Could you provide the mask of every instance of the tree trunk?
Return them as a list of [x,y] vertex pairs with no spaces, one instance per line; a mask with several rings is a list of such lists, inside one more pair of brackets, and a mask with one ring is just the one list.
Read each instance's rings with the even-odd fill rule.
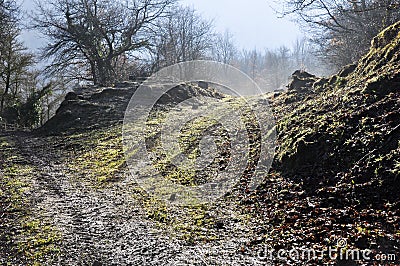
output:
[[90,63],[91,71],[93,82],[96,86],[98,82],[97,76],[97,72],[95,64],[93,61],[88,62]]
[[2,95],[1,99],[0,110],[0,115],[2,115],[3,114],[4,106],[6,92],[5,91]]
[[115,80],[115,75],[114,70],[112,66],[111,60],[107,60],[102,59],[104,60],[99,60],[96,65],[96,69],[95,72],[96,76],[95,85],[105,86],[109,86],[114,84]]
[[11,71],[8,66],[6,71],[6,75],[5,86],[4,92],[3,92],[1,100],[0,113],[3,114],[4,108],[5,99],[7,95],[8,94],[10,89]]

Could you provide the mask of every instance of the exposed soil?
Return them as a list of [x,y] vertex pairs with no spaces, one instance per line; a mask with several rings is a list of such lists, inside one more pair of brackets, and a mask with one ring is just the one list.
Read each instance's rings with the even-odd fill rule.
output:
[[[225,229],[219,232],[221,240],[211,243],[193,245],[179,238],[172,236],[150,219],[138,201],[134,198],[133,194],[136,190],[136,184],[129,178],[120,177],[120,181],[115,183],[110,187],[97,188],[87,183],[81,181],[80,173],[72,171],[66,165],[64,155],[60,150],[59,138],[51,138],[35,137],[28,133],[15,133],[9,134],[2,134],[2,139],[15,144],[12,152],[18,152],[18,164],[34,166],[37,170],[31,173],[30,180],[31,184],[29,191],[22,196],[28,200],[24,207],[32,220],[46,221],[46,225],[51,227],[59,235],[58,239],[50,244],[55,247],[31,258],[26,254],[33,254],[37,246],[26,247],[30,251],[25,253],[18,249],[18,244],[25,232],[20,226],[22,216],[13,214],[5,209],[4,203],[1,204],[2,233],[1,258],[0,263],[6,265],[28,265],[34,262],[46,265],[254,265],[254,256],[244,255],[239,251],[246,241],[246,230],[234,229],[227,233]],[[10,241],[4,241],[4,235],[11,235]],[[2,163],[17,163],[9,160]],[[235,238],[230,235],[236,230]]]

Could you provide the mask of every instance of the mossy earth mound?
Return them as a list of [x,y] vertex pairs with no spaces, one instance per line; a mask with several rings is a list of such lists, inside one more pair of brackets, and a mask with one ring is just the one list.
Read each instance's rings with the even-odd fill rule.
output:
[[[284,93],[271,95],[270,99],[277,121],[278,147],[274,164],[263,185],[254,193],[243,198],[242,203],[263,223],[256,231],[256,238],[249,246],[262,243],[272,246],[275,250],[312,248],[322,250],[337,246],[337,239],[347,239],[346,249],[371,249],[374,254],[396,254],[393,261],[384,263],[398,263],[400,242],[399,213],[400,199],[400,21],[386,29],[373,40],[370,51],[357,64],[346,66],[336,75],[326,78],[309,77],[301,80],[304,88],[293,88]],[[349,258],[346,262],[340,259],[332,259],[326,256],[318,259],[299,258],[299,260],[309,265],[320,265],[324,263],[333,263],[337,265],[379,265],[376,262]],[[288,265],[296,264],[296,260],[287,259]]]
[[[68,93],[54,116],[43,126],[37,130],[37,133],[48,135],[62,135],[92,130],[96,130],[122,124],[125,112],[129,102],[140,84],[136,82],[126,82],[108,88],[92,86],[92,87],[79,88],[74,91]],[[182,84],[173,88],[159,99],[156,107],[160,107],[164,105],[173,104],[183,101],[192,97],[201,96],[221,98],[223,96],[212,89],[203,88],[195,84]],[[150,96],[157,88],[148,90]]]
[[[293,176],[297,176],[305,178],[312,176],[308,182],[310,191],[336,185],[340,182],[347,183],[365,192],[366,186],[371,188],[369,198],[359,198],[365,203],[373,203],[375,197],[383,197],[388,200],[398,200],[400,184],[399,172],[400,152],[399,147],[400,131],[399,127],[400,121],[400,22],[380,33],[373,41],[370,52],[354,66],[349,66],[343,69],[339,74],[327,79],[319,79],[312,86],[309,91],[303,94],[296,92],[279,96],[273,100],[277,115],[282,114],[279,118],[278,128],[280,143],[277,159],[283,172]],[[287,104],[288,98],[296,98],[293,103]]]

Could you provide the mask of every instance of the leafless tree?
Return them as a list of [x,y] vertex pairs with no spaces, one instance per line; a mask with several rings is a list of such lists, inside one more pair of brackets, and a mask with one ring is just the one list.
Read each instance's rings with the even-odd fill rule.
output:
[[[114,1],[100,0],[49,0],[44,2],[37,2],[37,13],[33,18],[35,28],[39,29],[50,41],[43,51],[43,58],[51,58],[52,62],[48,69],[50,73],[63,72],[74,66],[80,68],[89,65],[90,80],[95,84],[108,85],[114,83],[116,79],[116,68],[121,59],[127,53],[149,47],[149,36],[155,23],[176,0],[118,0]],[[84,71],[80,78],[85,78]]]
[[248,50],[243,50],[239,56],[235,57],[234,61],[236,66],[255,80],[262,90],[266,92],[284,88],[288,83],[292,73],[296,70],[304,70],[319,75],[331,74],[326,71],[325,64],[323,64],[315,54],[314,47],[307,39],[298,39],[293,45],[293,47],[282,46],[276,49],[265,49],[263,52],[256,49]]
[[154,69],[181,62],[200,59],[204,59],[206,57],[210,50],[213,38],[213,22],[205,19],[198,14],[193,8],[176,6],[168,15],[165,19],[160,22],[158,29],[153,39],[153,44],[152,55],[154,63]]
[[234,38],[232,33],[227,30],[222,34],[217,34],[212,50],[214,60],[227,64],[232,64],[233,60],[237,57],[237,49],[234,43]]
[[0,1],[0,21],[1,19],[0,28],[0,114],[3,114],[4,108],[7,106],[11,106],[17,103],[20,90],[20,85],[24,79],[24,75],[28,70],[28,68],[34,64],[33,55],[28,53],[26,48],[23,45],[19,39],[20,31],[18,23],[19,19],[19,10],[15,2],[16,1],[4,1]]
[[0,36],[4,36],[3,35],[7,30],[10,26],[15,26],[15,23],[18,21],[19,17],[19,10],[15,0],[0,0]]
[[306,38],[299,38],[301,39],[296,39],[293,46],[292,55],[294,62],[294,63],[297,67],[299,69],[305,70],[306,66],[309,66],[312,60],[312,56],[313,50],[310,44]]
[[4,36],[2,41],[3,43],[1,52],[0,63],[0,67],[2,70],[0,74],[2,87],[2,90],[0,108],[0,112],[2,113],[4,109],[6,99],[9,98],[9,105],[14,103],[19,93],[20,85],[25,77],[24,76],[30,66],[34,64],[33,55],[27,52],[27,50],[19,40],[19,30],[10,28],[8,34]]
[[300,21],[304,22],[308,25],[313,37],[314,42],[320,46],[321,53],[333,66],[338,67],[351,63],[359,59],[369,48],[371,39],[383,29],[393,23],[400,19],[400,0],[287,0],[282,14],[296,14]]

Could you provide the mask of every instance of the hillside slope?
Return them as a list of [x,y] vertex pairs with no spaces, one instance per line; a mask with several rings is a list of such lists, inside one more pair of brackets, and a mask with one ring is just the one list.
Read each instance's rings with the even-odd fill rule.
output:
[[[348,66],[337,75],[326,79],[317,79],[303,95],[296,92],[278,97],[272,101],[277,114],[285,114],[279,118],[279,123],[278,127],[280,144],[277,156],[281,171],[289,175],[306,177],[313,176],[308,182],[309,190],[326,189],[340,182],[354,185],[354,192],[364,206],[374,203],[376,197],[382,200],[399,200],[398,192],[400,188],[400,156],[399,152],[400,130],[400,22],[385,30],[373,40],[370,52],[354,66]],[[287,100],[294,97],[305,98],[290,104],[284,104]]]
[[[371,249],[375,253],[397,253],[396,263],[399,263],[400,235],[400,86],[400,21],[379,34],[372,42],[371,50],[356,64],[345,67],[340,73],[328,78],[304,77],[300,83],[291,84],[287,93],[269,96],[278,122],[277,126],[279,143],[274,168],[263,187],[255,194],[245,197],[244,206],[257,206],[253,212],[257,212],[258,219],[263,221],[265,226],[275,228],[273,233],[262,230],[257,235],[267,242],[275,243],[275,247],[316,246],[321,250],[333,245],[337,239],[346,238],[348,244],[346,248]],[[374,262],[364,262],[367,266]],[[279,190],[278,194],[270,193]]]

